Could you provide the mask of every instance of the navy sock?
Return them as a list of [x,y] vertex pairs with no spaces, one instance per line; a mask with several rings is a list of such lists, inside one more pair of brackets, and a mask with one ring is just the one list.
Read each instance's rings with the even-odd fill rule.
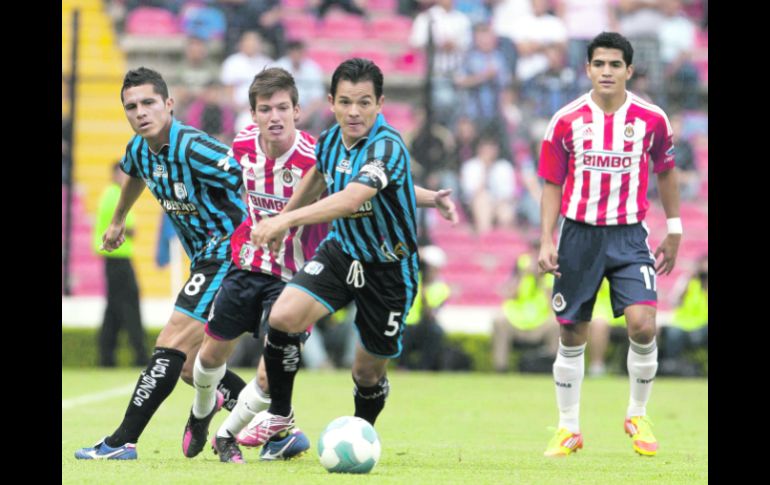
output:
[[173,349],[156,347],[145,370],[142,371],[132,395],[122,423],[112,435],[105,439],[105,443],[112,448],[128,443],[136,443],[139,437],[160,405],[172,392],[180,376],[186,357],[183,352]]
[[267,339],[263,354],[265,359],[266,370],[271,396],[270,413],[287,417],[291,411],[291,402],[294,379],[298,370],[300,359],[300,334],[290,334],[270,327],[267,335]]
[[378,416],[384,407],[386,399],[389,393],[389,382],[386,376],[383,376],[381,380],[374,386],[366,387],[360,385],[354,381],[355,386],[354,388],[355,416],[365,419],[373,426]]

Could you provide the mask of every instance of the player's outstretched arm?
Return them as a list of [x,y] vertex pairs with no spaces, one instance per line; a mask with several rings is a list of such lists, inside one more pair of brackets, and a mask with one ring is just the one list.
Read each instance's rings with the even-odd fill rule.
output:
[[[667,218],[668,226],[668,233],[655,252],[656,265],[655,269],[658,274],[670,274],[675,265],[679,247],[682,236],[682,226],[680,217],[679,206],[678,174],[676,167],[657,174],[658,187],[662,204]],[[662,255],[662,259],[657,259]]]
[[541,246],[538,261],[538,267],[541,273],[551,273],[560,278],[561,273],[557,271],[559,267],[558,262],[558,253],[553,238],[553,234],[559,214],[562,194],[562,186],[553,183],[546,180],[543,188],[541,202]]
[[437,208],[443,217],[455,226],[459,220],[456,210],[455,205],[450,196],[453,190],[449,189],[441,189],[437,191],[429,190],[415,185],[414,188],[416,199],[416,205],[419,207],[433,207]]
[[376,195],[378,189],[359,183],[354,182],[347,185],[344,190],[306,206],[288,212],[284,211],[279,215],[261,220],[251,231],[251,243],[257,246],[268,245],[273,251],[279,246],[284,233],[290,228],[303,225],[325,223],[354,213],[368,200]]
[[129,177],[123,183],[119,200],[114,212],[111,222],[102,238],[102,244],[101,249],[110,252],[120,247],[125,240],[125,220],[130,210],[143,191],[146,183],[140,178]]
[[281,212],[284,213],[306,206],[319,198],[327,186],[325,179],[322,173],[314,165],[303,177],[284,208]]

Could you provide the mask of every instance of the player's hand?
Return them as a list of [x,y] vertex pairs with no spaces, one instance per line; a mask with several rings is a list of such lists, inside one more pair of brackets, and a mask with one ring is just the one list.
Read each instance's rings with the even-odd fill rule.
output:
[[[662,274],[666,275],[670,274],[674,267],[676,260],[681,239],[681,234],[668,234],[655,251],[655,258],[656,262],[655,269],[658,275]],[[661,254],[664,256],[658,261]]]
[[541,247],[538,259],[538,267],[540,274],[551,273],[556,277],[561,277],[561,273],[557,271],[559,267],[558,262],[558,252],[555,246],[551,243],[541,244]]
[[125,223],[121,224],[117,224],[111,223],[110,225],[102,237],[102,243],[99,249],[110,252],[119,248],[125,241],[125,234],[126,230]]
[[452,223],[453,226],[457,224],[459,220],[454,203],[450,197],[453,189],[441,189],[437,191],[434,199],[436,207],[444,218]]
[[281,215],[263,219],[256,225],[252,227],[250,238],[252,243],[257,247],[267,246],[270,251],[275,255],[279,252],[281,244],[284,238],[287,228],[283,226]]

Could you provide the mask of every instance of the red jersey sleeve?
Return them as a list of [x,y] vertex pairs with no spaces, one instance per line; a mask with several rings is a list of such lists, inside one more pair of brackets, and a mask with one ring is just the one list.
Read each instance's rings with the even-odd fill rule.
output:
[[675,168],[674,146],[672,136],[673,134],[671,126],[665,114],[661,114],[653,131],[654,135],[653,141],[649,151],[653,164],[653,171],[655,174]]
[[569,158],[569,153],[566,149],[564,143],[565,130],[564,125],[560,120],[553,120],[546,131],[546,135],[542,143],[540,156],[538,166],[538,175],[548,181],[558,185],[563,184],[566,178]]

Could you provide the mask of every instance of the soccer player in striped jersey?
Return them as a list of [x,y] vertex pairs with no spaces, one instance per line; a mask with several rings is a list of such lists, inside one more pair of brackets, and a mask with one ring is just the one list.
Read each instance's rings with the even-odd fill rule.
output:
[[[269,409],[256,415],[238,438],[260,444],[292,426],[295,417],[291,402],[294,379],[298,370],[300,336],[312,323],[355,300],[357,309],[356,324],[360,338],[353,365],[355,415],[373,424],[384,406],[389,390],[386,369],[387,360],[400,355],[404,319],[416,294],[418,262],[415,214],[416,207],[437,207],[445,218],[456,223],[457,217],[448,189],[435,192],[413,186],[410,170],[410,157],[400,136],[385,120],[380,112],[384,101],[382,71],[370,60],[355,58],[341,63],[333,74],[328,98],[338,123],[321,135],[316,145],[317,164],[305,177],[281,214],[261,221],[252,231],[252,241],[259,247],[266,244],[274,248],[287,230],[302,225],[333,221],[332,229],[313,257],[289,283],[272,308],[264,355],[272,402]],[[311,204],[327,188],[330,196]]]
[[[654,456],[659,448],[645,411],[657,369],[656,322],[656,275],[668,275],[674,267],[682,233],[671,126],[665,113],[658,107],[627,91],[626,84],[633,74],[633,49],[628,40],[616,33],[604,33],[597,36],[588,46],[586,71],[594,88],[556,113],[549,124],[543,141],[538,174],[545,179],[541,209],[541,248],[538,262],[541,271],[555,274],[552,305],[560,325],[560,345],[553,369],[560,420],[556,434],[547,446],[545,456],[569,455],[584,445],[579,423],[579,400],[584,371],[584,357],[588,328],[597,293],[604,276],[609,280],[614,317],[625,315],[630,342],[627,360],[630,385],[630,397],[623,428],[631,436],[633,449],[643,455]],[[668,219],[668,233],[654,254],[649,247],[647,226],[643,221],[650,204],[646,197],[650,164],[656,176],[663,207]],[[559,214],[562,216],[558,246],[554,245],[553,234]]]
[[[235,231],[231,238],[233,264],[223,281],[212,306],[203,342],[194,365],[194,402],[183,436],[183,452],[188,457],[195,457],[204,447],[208,433],[208,426],[216,408],[216,387],[226,370],[226,362],[232,353],[240,335],[246,331],[259,338],[260,327],[266,332],[270,308],[286,284],[313,254],[328,230],[326,224],[300,226],[289,231],[280,243],[280,250],[275,254],[265,248],[251,245],[250,231],[260,220],[277,214],[289,200],[302,177],[315,166],[315,141],[312,136],[294,128],[300,114],[297,88],[291,74],[280,68],[268,68],[256,75],[249,89],[249,99],[253,124],[246,127],[236,136],[230,154],[242,165],[249,215]],[[245,463],[235,438],[256,413],[267,408],[270,403],[264,360],[260,359],[257,375],[240,393],[236,407],[217,431],[212,446],[222,462]],[[309,449],[309,440],[297,428],[266,443],[259,456],[263,460],[289,459]]]
[[[192,384],[194,358],[203,340],[205,323],[215,294],[231,264],[230,235],[246,216],[245,205],[240,196],[241,165],[228,154],[229,148],[209,135],[179,122],[173,116],[174,100],[169,95],[167,85],[159,73],[143,67],[126,73],[121,90],[121,99],[127,119],[136,134],[130,141],[121,163],[121,169],[130,176],[122,185],[120,198],[110,225],[103,237],[103,248],[109,251],[116,249],[125,241],[125,217],[146,186],[168,214],[185,251],[191,260],[190,277],[178,295],[172,315],[158,337],[150,362],[139,378],[122,422],[115,432],[92,447],[79,449],[75,454],[77,459],[137,459],[136,441],[160,405],[172,392],[180,375],[188,384]],[[228,369],[220,383],[218,404],[232,409],[245,382]]]

